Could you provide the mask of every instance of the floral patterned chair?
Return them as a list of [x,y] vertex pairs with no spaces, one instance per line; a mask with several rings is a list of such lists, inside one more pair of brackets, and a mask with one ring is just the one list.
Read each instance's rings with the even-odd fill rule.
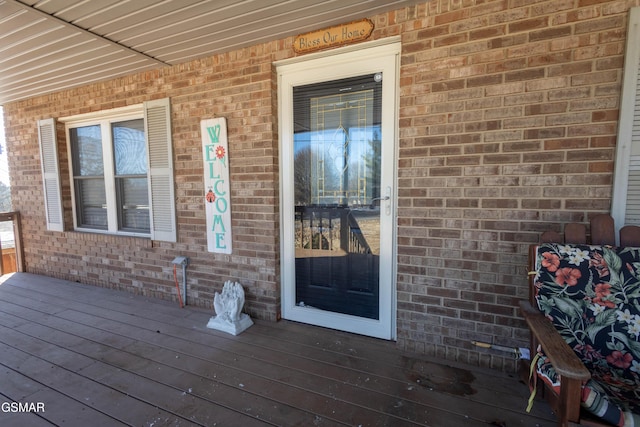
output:
[[531,247],[530,254],[530,302],[521,302],[522,312],[532,332],[532,349],[540,349],[531,366],[532,373],[545,384],[548,396],[561,426],[586,425],[640,426],[640,247],[591,246],[579,244],[543,243]]

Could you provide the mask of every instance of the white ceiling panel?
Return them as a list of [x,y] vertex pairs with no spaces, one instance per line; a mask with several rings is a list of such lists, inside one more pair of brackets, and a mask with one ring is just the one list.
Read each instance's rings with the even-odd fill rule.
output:
[[117,33],[121,31],[131,30],[131,35],[139,33],[138,27],[143,20],[145,26],[145,30],[149,26],[161,16],[166,16],[167,23],[173,23],[172,14],[186,8],[191,8],[202,1],[200,0],[185,0],[178,3],[154,0],[140,0],[130,2],[120,7],[112,8],[101,13],[81,19],[76,23],[93,32],[114,39],[121,40],[127,36]]
[[106,80],[136,72],[168,66],[252,45],[375,15],[381,12],[416,5],[424,0],[118,0],[0,0],[0,104],[73,87]]
[[56,50],[53,50],[51,46],[44,40],[34,39],[34,42],[42,41],[42,47],[28,52],[18,52],[11,56],[3,56],[0,60],[0,81],[8,81],[22,74],[25,67],[29,67],[33,74],[37,74],[37,68],[45,68],[51,72],[60,65],[74,65],[89,54],[93,57],[97,56],[101,56],[100,50],[106,50],[104,45],[96,41],[88,40],[81,44],[70,43],[68,47],[61,47],[56,44]]

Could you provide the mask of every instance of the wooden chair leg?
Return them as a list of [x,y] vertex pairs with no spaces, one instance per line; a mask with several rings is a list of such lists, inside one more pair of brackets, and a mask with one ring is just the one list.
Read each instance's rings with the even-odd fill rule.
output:
[[563,378],[561,382],[558,410],[559,425],[563,427],[573,425],[580,422],[581,392],[581,382],[577,380],[570,380]]

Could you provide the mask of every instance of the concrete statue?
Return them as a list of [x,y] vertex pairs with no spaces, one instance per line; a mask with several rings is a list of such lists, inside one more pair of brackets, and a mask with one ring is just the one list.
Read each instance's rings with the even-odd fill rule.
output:
[[244,305],[245,297],[243,288],[238,282],[227,281],[224,285],[221,293],[216,292],[214,296],[214,308],[216,315],[209,320],[207,327],[229,333],[233,335],[237,335],[245,330],[253,324],[252,319],[245,313],[241,313]]

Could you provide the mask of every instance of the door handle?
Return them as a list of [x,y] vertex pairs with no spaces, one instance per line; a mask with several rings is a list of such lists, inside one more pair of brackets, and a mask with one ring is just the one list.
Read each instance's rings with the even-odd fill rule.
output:
[[[375,204],[375,202],[379,201],[382,202],[385,201],[385,213],[386,215],[390,215],[391,211],[391,187],[387,187],[386,190],[386,195],[384,196],[371,199],[370,208],[374,208]],[[382,207],[382,203],[381,202],[381,207]]]
[[383,197],[379,197],[371,199],[371,204],[369,205],[373,208],[375,204],[375,202],[380,201],[386,201],[390,199],[390,196],[387,196]]
[[386,200],[385,209],[385,213],[386,215],[390,215],[391,213],[391,187],[389,186],[387,186],[386,190],[386,194],[384,198],[385,202]]

